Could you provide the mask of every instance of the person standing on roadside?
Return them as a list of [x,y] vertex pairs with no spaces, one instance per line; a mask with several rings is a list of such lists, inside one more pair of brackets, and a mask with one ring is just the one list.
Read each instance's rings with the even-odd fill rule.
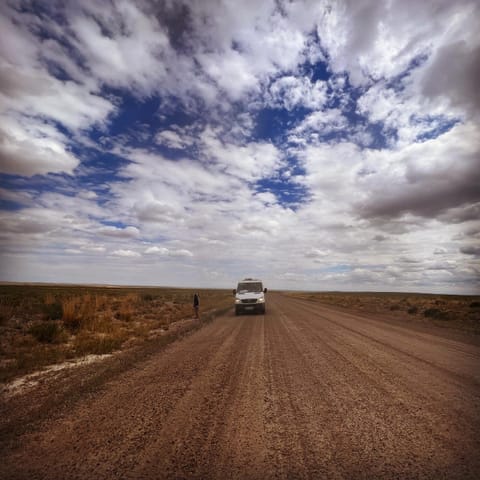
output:
[[195,318],[198,319],[199,317],[199,294],[197,293],[195,293],[193,299],[193,305],[195,313]]

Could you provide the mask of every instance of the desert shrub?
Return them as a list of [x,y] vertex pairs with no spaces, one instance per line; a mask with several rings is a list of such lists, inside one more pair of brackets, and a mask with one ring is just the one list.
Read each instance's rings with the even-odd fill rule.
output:
[[43,306],[43,310],[44,316],[46,319],[53,320],[57,320],[62,319],[63,315],[63,309],[62,304],[57,302],[52,302],[54,303],[48,303]]
[[107,308],[108,302],[108,297],[104,295],[96,295],[95,298],[95,310],[97,311],[104,310]]
[[133,305],[137,304],[140,300],[140,296],[138,294],[134,293],[130,293],[123,297],[123,303],[125,303],[129,305]]
[[1,300],[0,305],[0,324],[6,323],[14,314],[14,307],[6,302]]
[[95,354],[107,354],[119,349],[120,349],[125,338],[121,335],[94,335],[96,336],[79,334],[74,341],[74,346],[76,353],[80,355]]
[[45,305],[50,305],[56,303],[56,301],[55,296],[51,293],[46,293],[44,301]]
[[122,299],[122,301],[118,307],[118,311],[114,315],[116,319],[128,322],[132,320],[134,313],[134,303],[138,300],[137,296],[128,295]]
[[480,308],[480,302],[478,301],[474,301],[470,303],[470,308]]
[[418,307],[416,306],[412,306],[407,310],[408,314],[413,315],[418,313]]
[[390,306],[390,310],[392,311],[396,311],[400,309],[400,306],[398,304],[394,304]]
[[150,302],[154,300],[154,296],[151,294],[143,294],[141,298],[142,298],[142,301],[146,302]]
[[31,334],[36,338],[36,340],[42,343],[53,343],[59,336],[61,330],[59,326],[56,322],[52,321],[45,322],[37,323],[30,327],[29,332]]
[[114,331],[115,327],[111,313],[108,311],[103,314],[97,315],[94,322],[90,323],[87,329],[88,331],[98,333],[110,333]]
[[114,317],[118,320],[120,320],[128,322],[132,320],[132,311],[129,309],[123,309],[117,312],[116,311]]
[[89,294],[87,294],[81,297],[73,297],[65,299],[62,304],[63,310],[62,320],[66,328],[73,332],[80,330],[82,328],[87,328],[93,324],[95,319],[97,299]]
[[62,306],[63,310],[63,320],[67,321],[75,317],[76,311],[76,306],[77,302],[75,297],[71,297],[73,298],[68,298],[63,300]]
[[65,327],[72,331],[77,331],[80,327],[80,319],[77,314],[77,303],[76,298],[68,298],[63,301],[62,308],[63,309],[62,320]]
[[77,305],[78,316],[80,320],[80,324],[81,328],[91,328],[95,321],[96,316],[97,312],[96,307],[96,298],[92,296],[88,294],[78,299],[78,307]]
[[20,372],[26,372],[38,370],[38,368],[43,366],[61,362],[66,358],[66,350],[57,347],[55,348],[49,345],[42,345],[41,348],[35,348],[20,351],[16,356],[15,361],[9,372],[0,372],[0,379],[3,375],[7,379],[11,378]]
[[446,313],[441,311],[441,310],[434,308],[429,308],[424,311],[424,316],[428,318],[441,319],[441,320],[446,319],[447,315]]

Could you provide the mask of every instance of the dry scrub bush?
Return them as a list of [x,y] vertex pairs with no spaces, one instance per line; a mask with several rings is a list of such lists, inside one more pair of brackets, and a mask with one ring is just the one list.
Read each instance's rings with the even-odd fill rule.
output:
[[134,293],[129,293],[124,297],[124,301],[128,303],[133,306],[138,304],[140,301],[140,297],[138,294]]
[[[67,287],[49,288],[36,287],[6,287],[0,290],[0,380],[12,378],[20,373],[27,373],[45,365],[91,353],[109,353],[127,346],[128,339],[136,339],[140,345],[143,339],[154,338],[159,332],[152,334],[151,330],[168,330],[171,322],[192,316],[191,298],[193,294],[184,290],[150,289],[107,289]],[[210,297],[202,292],[202,309],[208,309]],[[210,301],[213,305],[218,303],[219,295],[215,293]],[[228,302],[230,305],[230,295],[226,295]]]
[[155,296],[149,293],[145,294],[144,293],[141,297],[141,299],[144,303],[148,303],[153,301],[155,300]]
[[[139,297],[127,296],[118,301],[106,296],[94,296],[87,294],[80,297],[72,297],[64,301],[63,306],[63,322],[66,328],[75,333],[82,331],[86,331],[94,333],[110,334],[115,331],[114,318],[125,321],[129,321],[133,318],[135,311],[134,301]],[[113,315],[112,305],[116,305],[120,309]]]
[[111,353],[116,350],[120,349],[126,338],[125,332],[118,330],[111,334],[89,334],[85,332],[79,333],[74,340],[73,344],[75,351],[78,355],[97,354],[106,354]]
[[60,327],[55,321],[51,321],[36,323],[30,327],[29,332],[32,335],[36,338],[36,340],[42,343],[53,343],[59,339],[61,331]]
[[67,328],[72,331],[76,331],[83,328],[87,328],[94,323],[96,310],[96,300],[89,293],[81,297],[71,297],[64,300],[62,305],[63,311],[62,321]]
[[96,310],[96,299],[89,294],[85,294],[82,298],[79,304],[78,308],[80,320],[80,324],[81,328],[91,328],[95,322]]
[[92,332],[101,333],[111,333],[115,331],[116,327],[114,323],[113,315],[112,315],[111,311],[107,310],[107,311],[96,314],[94,321],[90,323],[87,329]]
[[77,300],[75,296],[71,298],[65,299],[62,303],[62,307],[63,311],[62,320],[65,326],[70,329],[74,330],[79,327],[76,311]]
[[63,306],[56,298],[52,293],[47,293],[44,298],[44,300],[42,309],[43,313],[43,317],[47,320],[58,320],[62,319],[63,315]]
[[48,293],[45,295],[44,304],[46,305],[50,305],[56,303],[56,299],[54,295],[52,293]]
[[436,308],[429,308],[425,310],[424,311],[424,316],[427,317],[433,318],[435,319],[444,320],[448,319],[448,313],[440,310]]
[[119,320],[125,321],[128,322],[132,320],[133,316],[133,310],[129,307],[124,307],[122,306],[120,310],[116,312],[115,317]]
[[63,308],[61,303],[56,302],[43,305],[43,314],[45,319],[50,320],[58,320],[62,319],[63,315]]
[[15,308],[12,304],[7,301],[7,299],[0,299],[0,324],[2,324],[6,322],[12,318],[14,316]]
[[153,327],[153,326],[146,325],[141,323],[137,323],[134,327],[133,329],[133,333],[135,337],[147,337],[150,331]]
[[109,304],[109,298],[105,295],[96,295],[95,298],[95,310],[98,312],[104,310],[106,310]]
[[71,356],[62,348],[47,344],[43,344],[37,348],[31,348],[20,351],[16,357],[15,367],[17,371],[30,371],[41,366],[57,363]]
[[134,316],[137,307],[140,300],[139,296],[136,294],[128,294],[120,300],[118,307],[118,311],[116,312],[115,317],[120,320],[127,321],[127,322],[132,320]]

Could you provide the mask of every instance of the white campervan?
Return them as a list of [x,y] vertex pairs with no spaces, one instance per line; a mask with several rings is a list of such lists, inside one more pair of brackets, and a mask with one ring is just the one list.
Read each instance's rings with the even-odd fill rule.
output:
[[264,314],[266,310],[265,305],[266,305],[265,296],[267,289],[263,287],[262,280],[247,278],[238,283],[237,288],[233,290],[235,297],[235,314],[238,315],[243,312],[252,311],[256,311]]

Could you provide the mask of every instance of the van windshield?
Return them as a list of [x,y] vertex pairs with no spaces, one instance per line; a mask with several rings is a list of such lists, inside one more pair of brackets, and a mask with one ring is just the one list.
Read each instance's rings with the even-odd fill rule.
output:
[[263,291],[262,284],[261,282],[250,282],[246,283],[239,283],[237,288],[237,292],[240,293],[250,292],[259,293]]

